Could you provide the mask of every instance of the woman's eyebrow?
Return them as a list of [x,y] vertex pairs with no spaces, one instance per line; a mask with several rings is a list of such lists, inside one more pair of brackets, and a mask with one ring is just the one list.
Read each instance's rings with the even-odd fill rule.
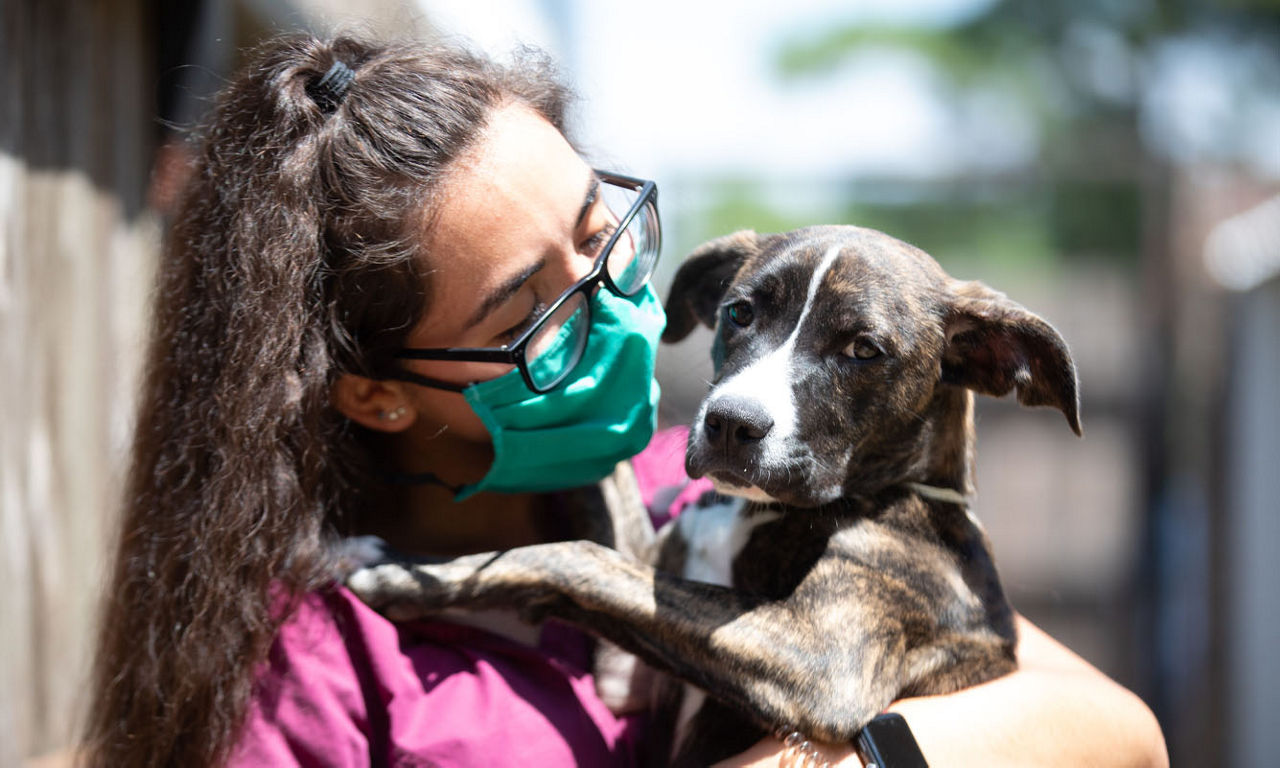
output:
[[[466,323],[464,329],[468,330],[478,324],[490,313],[504,303],[519,290],[524,283],[545,266],[547,258],[543,257],[532,263],[524,270],[505,281],[486,296]],[[586,192],[575,223],[575,229],[581,224],[598,198],[601,181],[593,171],[590,175]]]
[[470,329],[479,323],[490,313],[504,303],[520,289],[523,284],[546,265],[546,258],[542,257],[530,264],[523,270],[505,281],[486,296],[465,324],[465,329]]

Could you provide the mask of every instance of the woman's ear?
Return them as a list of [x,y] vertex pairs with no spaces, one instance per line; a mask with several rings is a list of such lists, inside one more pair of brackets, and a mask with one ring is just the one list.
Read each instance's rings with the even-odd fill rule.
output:
[[403,431],[412,425],[417,415],[416,410],[406,394],[403,385],[398,382],[371,379],[348,373],[340,374],[334,385],[331,397],[335,408],[352,421],[373,430],[392,433]]

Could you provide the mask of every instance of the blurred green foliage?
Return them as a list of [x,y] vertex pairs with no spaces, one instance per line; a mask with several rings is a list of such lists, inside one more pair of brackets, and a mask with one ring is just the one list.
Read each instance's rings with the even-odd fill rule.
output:
[[[1280,0],[1151,0],[1141,3],[1112,0],[995,0],[948,26],[895,26],[852,24],[826,29],[812,37],[782,40],[773,67],[783,82],[826,76],[863,51],[886,48],[913,52],[929,62],[942,85],[941,98],[959,106],[968,91],[981,88],[1011,94],[1033,120],[1042,151],[1030,166],[993,180],[943,179],[928,181],[854,179],[838,193],[838,220],[881,229],[921,247],[947,264],[970,264],[979,269],[1048,269],[1067,260],[1104,259],[1122,268],[1137,268],[1145,208],[1166,203],[1149,184],[1152,167],[1162,162],[1146,146],[1138,117],[1148,53],[1158,44],[1195,28],[1243,40],[1280,40]],[[834,223],[831,213],[811,214],[778,204],[775,192],[743,179],[719,179],[707,187],[707,205],[685,229],[699,241],[741,228],[778,231],[812,223]],[[1113,71],[1093,72],[1081,61],[1099,35],[1110,48]],[[885,186],[897,188],[889,203],[881,192]]]
[[1048,199],[1050,237],[1056,248],[1065,253],[1077,254],[1083,257],[1100,254],[1116,258],[1134,258],[1140,245],[1142,204],[1140,188],[1134,182],[1057,178],[1045,192]]
[[686,251],[695,244],[738,229],[775,232],[816,224],[849,224],[882,230],[925,250],[949,268],[961,271],[1053,269],[1064,251],[1063,244],[1055,241],[1054,232],[1076,228],[1077,221],[1064,228],[1054,223],[1054,211],[1037,196],[1023,194],[1025,185],[979,195],[962,194],[946,185],[923,185],[890,180],[862,182],[857,187],[893,188],[899,201],[873,201],[856,191],[843,195],[846,202],[831,213],[801,212],[768,203],[771,193],[761,187],[764,182],[739,179],[716,181],[705,197],[711,201],[683,231]]
[[741,229],[753,229],[759,232],[779,232],[822,222],[809,213],[798,213],[769,202],[770,195],[757,180],[742,178],[725,178],[712,181],[704,191],[704,198],[711,202],[686,228],[686,234],[690,237],[692,245]]

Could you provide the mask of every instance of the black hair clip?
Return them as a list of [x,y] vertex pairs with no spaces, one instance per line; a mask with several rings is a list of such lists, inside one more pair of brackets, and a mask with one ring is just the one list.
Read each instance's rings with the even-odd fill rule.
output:
[[322,78],[307,86],[307,92],[324,113],[329,114],[335,111],[343,99],[355,75],[354,71],[344,63],[336,60]]

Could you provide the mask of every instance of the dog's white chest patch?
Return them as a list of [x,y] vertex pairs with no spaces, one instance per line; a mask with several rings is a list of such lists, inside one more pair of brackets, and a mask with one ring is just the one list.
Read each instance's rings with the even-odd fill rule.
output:
[[[757,512],[748,517],[742,514],[743,505],[747,503],[747,499],[731,497],[718,504],[686,510],[677,520],[677,533],[686,542],[686,558],[682,575],[686,579],[725,586],[732,586],[732,563],[745,545],[755,527],[779,518],[780,513],[768,511]],[[673,746],[678,748],[686,736],[689,723],[705,701],[705,692],[686,683],[676,725]]]
[[686,579],[725,586],[732,586],[732,563],[745,544],[756,526],[777,519],[779,513],[762,511],[745,518],[741,513],[746,500],[741,498],[729,498],[715,505],[688,510],[677,519],[678,532],[688,548],[682,576]]

